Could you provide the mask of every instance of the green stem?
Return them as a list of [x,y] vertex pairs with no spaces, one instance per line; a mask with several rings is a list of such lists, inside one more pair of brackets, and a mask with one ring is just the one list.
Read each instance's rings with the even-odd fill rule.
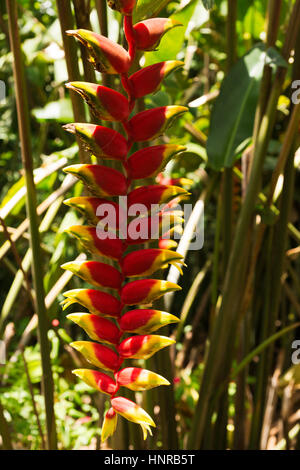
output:
[[253,350],[240,362],[231,375],[230,380],[234,380],[238,375],[255,357],[263,352],[266,348],[285,335],[291,331],[299,327],[300,323],[299,322],[291,325],[283,329],[269,337],[266,340]]
[[235,63],[237,59],[237,33],[236,29],[237,15],[237,0],[227,0],[227,11],[228,9],[227,18],[227,24],[226,22],[227,30],[227,70],[229,71]]
[[223,215],[223,270],[225,274],[228,263],[232,240],[232,230],[233,208],[233,168],[225,168],[223,176],[223,211],[222,209]]
[[26,359],[23,350],[21,353],[23,361],[25,373],[30,394],[32,403],[33,410],[36,417],[37,424],[39,433],[41,440],[42,449],[45,449],[45,444],[44,437],[38,412],[36,403],[34,395],[34,392],[29,373]]
[[[233,172],[232,168],[225,168],[223,176],[223,244],[223,269],[225,274],[229,258],[232,239],[233,200]],[[237,0],[228,0],[227,3],[228,12],[227,19],[227,71],[231,70],[237,59],[237,34],[236,30],[237,10]]]
[[[252,449],[259,449],[260,433],[262,427],[265,391],[268,378],[265,373],[266,361],[266,354],[264,350],[261,357],[257,368],[254,398],[254,408],[252,418],[249,448]],[[273,235],[273,227],[271,227],[268,236],[266,251],[266,271],[264,274],[264,278],[262,282],[264,282],[264,303],[261,317],[262,321],[260,325],[260,342],[262,343],[268,337],[269,325],[269,317],[271,293],[271,271],[273,268],[272,247]]]
[[6,450],[13,450],[13,446],[12,445],[10,431],[9,426],[4,415],[4,410],[2,405],[0,401],[0,432],[2,439],[3,445],[3,449]]
[[219,272],[220,244],[221,227],[222,219],[222,197],[220,192],[218,199],[217,208],[216,226],[214,244],[213,259],[212,282],[212,291],[211,295],[212,301],[212,306],[211,325],[213,324],[214,312],[216,307],[218,296],[218,286]]
[[[267,19],[267,33],[266,48],[274,47],[277,39],[280,23],[280,17],[282,2],[282,0],[269,0],[268,6]],[[261,84],[259,100],[256,114],[255,118],[254,131],[254,138],[256,137],[263,115],[265,112],[270,91],[272,80],[272,68],[268,65],[265,66]]]
[[[76,44],[73,39],[67,36],[66,31],[74,29],[74,20],[72,12],[70,0],[57,0],[56,4],[57,4],[58,15],[60,23],[65,55],[66,64],[67,68],[69,81],[81,80],[78,62],[77,49]],[[70,96],[72,104],[75,122],[86,122],[86,116],[84,104],[80,96],[70,89]],[[89,163],[89,158],[78,138],[77,141],[79,148],[79,155],[81,163]]]
[[[82,2],[82,0],[73,0],[76,21],[77,29],[84,29],[91,30],[90,17],[90,9],[89,5],[84,5],[85,2]],[[88,54],[85,46],[80,43],[80,50],[81,56],[84,72],[84,77],[85,81],[94,83],[96,80],[95,72],[93,67],[88,60]]]
[[[95,3],[99,21],[100,31],[103,36],[108,37],[108,24],[107,9],[107,5],[106,0],[95,0]],[[106,74],[102,74],[102,82],[104,86],[112,86],[112,77]]]
[[[278,99],[280,95],[286,71],[285,69],[279,67],[272,89],[266,112],[260,125],[254,152],[254,157],[247,191],[238,222],[229,261],[224,285],[222,303],[216,320],[205,367],[199,395],[199,399],[191,432],[189,437],[188,448],[200,448],[203,439],[209,406],[224,370],[224,359],[229,348],[229,342],[233,326],[236,322],[237,310],[242,290],[240,281],[241,275],[241,259],[247,256],[248,248],[246,241],[260,188],[261,175],[268,145],[275,122]],[[293,29],[297,31],[300,20],[300,0],[295,3],[291,17],[290,26],[283,49],[284,57],[288,56],[294,44],[292,39],[297,37]]]
[[38,220],[36,210],[36,190],[33,178],[33,168],[30,132],[29,116],[29,112],[27,100],[27,93],[21,49],[17,17],[17,8],[15,0],[7,0],[6,4],[7,6],[10,40],[14,59],[14,74],[19,131],[20,135],[22,160],[25,174],[26,190],[26,204],[27,212],[30,223],[30,244],[32,252],[32,267],[33,283],[35,294],[36,311],[38,316],[38,336],[40,345],[43,375],[42,380],[43,391],[45,403],[45,408],[47,428],[47,445],[48,449],[56,449],[57,445],[56,440],[56,431],[54,409],[54,387],[51,366],[49,341],[47,335],[48,328],[44,298],[43,273],[42,267],[43,265],[40,246],[40,240],[38,228]]

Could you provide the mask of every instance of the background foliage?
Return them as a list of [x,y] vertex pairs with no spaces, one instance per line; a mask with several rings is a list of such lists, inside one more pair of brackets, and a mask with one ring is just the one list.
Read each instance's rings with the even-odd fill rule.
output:
[[[285,77],[269,123],[269,133],[259,180],[261,192],[255,200],[247,237],[247,250],[240,251],[240,264],[246,264],[238,291],[248,294],[239,304],[229,371],[233,376],[237,365],[268,338],[299,321],[300,308],[299,289],[299,192],[295,191],[299,183],[298,123],[289,139],[292,144],[278,175],[278,161],[285,149],[287,131],[292,119],[292,79],[299,79],[299,36],[290,58],[282,55],[293,7],[299,7],[299,2],[283,0],[277,14],[278,25],[274,45],[266,46],[268,9],[273,2],[254,0],[236,1],[236,19],[232,22],[228,16],[227,0],[205,1],[187,0],[182,2],[137,0],[136,21],[153,15],[170,16],[184,24],[165,36],[158,51],[146,53],[141,59],[143,65],[177,58],[184,61],[184,69],[169,76],[160,91],[138,104],[148,108],[176,103],[189,106],[189,113],[169,130],[168,141],[186,145],[187,151],[166,169],[165,175],[172,178],[183,177],[190,179],[193,205],[200,199],[205,202],[205,242],[202,251],[188,251],[181,292],[172,299],[172,313],[182,317],[182,322],[172,333],[177,340],[176,349],[172,349],[168,372],[173,382],[174,412],[146,444],[149,448],[174,448],[165,436],[163,427],[174,426],[178,448],[300,448],[299,399],[299,365],[291,364],[292,342],[300,336],[297,325],[282,335],[266,349],[251,356],[242,370],[235,378],[217,377],[218,393],[217,404],[204,425],[206,438],[202,438],[194,431],[199,415],[199,391],[213,327],[223,295],[224,279],[247,189],[247,169],[251,162],[252,143],[259,147],[253,128],[259,109],[266,114],[266,106],[260,108],[262,84],[266,83],[264,64],[269,64],[269,92],[279,69],[284,71]],[[82,185],[65,180],[61,167],[78,162],[78,146],[60,125],[73,121],[72,103],[64,84],[68,79],[60,22],[54,0],[18,0],[19,24],[30,114],[30,130],[40,223],[41,244],[52,369],[54,381],[55,410],[59,449],[99,448],[99,419],[106,404],[93,390],[76,380],[70,372],[80,359],[68,345],[72,338],[84,339],[82,333],[66,319],[59,304],[65,284],[70,289],[79,287],[77,278],[67,278],[60,268],[61,264],[76,257],[79,247],[67,240],[63,230],[78,221],[78,215],[62,204],[63,198],[80,195]],[[37,449],[45,447],[45,413],[42,395],[40,351],[36,333],[36,318],[32,298],[31,258],[28,249],[28,225],[20,229],[26,218],[23,168],[21,162],[12,63],[5,3],[0,3],[0,79],[6,83],[6,97],[0,103],[0,213],[2,230],[0,234],[0,333],[6,344],[7,363],[0,367],[2,431],[10,434],[14,448]],[[99,15],[104,2],[82,0],[71,4],[84,13],[80,21],[86,21],[94,31],[100,32]],[[142,448],[141,437],[130,428],[120,428],[115,441],[109,443],[115,448]],[[121,42],[120,15],[108,9],[108,36]],[[144,408],[154,406],[159,417],[167,403],[161,393],[153,392]],[[235,50],[228,50],[228,28],[231,24],[236,33]],[[84,75],[86,63],[77,46],[79,74]],[[231,171],[231,189],[226,193],[226,169]],[[268,198],[275,175],[276,190],[270,202]],[[261,243],[256,242],[263,226]],[[251,266],[257,246],[259,253]],[[230,67],[229,56],[236,54]],[[253,284],[245,288],[252,275]],[[205,384],[213,383],[204,375]],[[270,302],[278,294],[277,304]],[[75,9],[71,20],[75,23]]]

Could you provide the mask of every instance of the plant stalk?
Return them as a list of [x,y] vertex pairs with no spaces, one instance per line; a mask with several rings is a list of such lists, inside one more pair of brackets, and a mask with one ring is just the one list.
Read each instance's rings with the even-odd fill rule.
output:
[[[277,105],[286,72],[286,70],[280,67],[277,72],[270,96],[266,112],[262,120],[258,133],[251,172],[247,191],[238,222],[229,261],[224,285],[222,303],[215,325],[207,358],[194,421],[188,444],[190,449],[201,448],[209,406],[224,370],[224,359],[229,348],[229,342],[232,327],[235,323],[236,316],[242,289],[240,281],[241,275],[241,257],[246,257],[248,248],[246,244],[247,236],[260,188],[261,175],[268,145],[275,122]],[[288,56],[294,44],[293,39],[296,39],[296,34],[300,21],[300,1],[297,0],[292,13],[289,28],[283,50],[284,56]]]
[[26,204],[27,212],[30,223],[30,244],[32,252],[32,267],[33,283],[35,294],[36,311],[38,316],[38,337],[40,345],[43,375],[42,380],[42,385],[44,397],[47,429],[47,449],[56,449],[57,445],[54,406],[54,387],[51,366],[49,341],[47,336],[48,326],[44,297],[45,298],[43,282],[43,263],[41,254],[40,241],[38,226],[38,220],[36,210],[36,190],[33,178],[33,167],[30,130],[29,112],[27,98],[27,88],[25,79],[17,17],[17,6],[15,0],[6,0],[8,17],[10,41],[14,59],[13,67],[16,93],[16,99],[21,148],[22,161],[25,173],[26,191]]

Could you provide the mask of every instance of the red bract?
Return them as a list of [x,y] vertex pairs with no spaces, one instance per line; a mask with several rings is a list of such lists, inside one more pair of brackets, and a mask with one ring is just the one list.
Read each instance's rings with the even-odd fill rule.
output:
[[111,266],[104,263],[93,261],[75,261],[66,263],[61,266],[62,268],[70,271],[91,284],[97,287],[106,287],[119,290],[121,286],[122,280],[122,276],[120,272],[115,268]]
[[63,170],[67,173],[74,175],[85,183],[91,192],[97,196],[107,196],[109,197],[123,195],[127,195],[127,182],[125,177],[117,170],[100,165],[84,164],[80,164],[67,167]]
[[120,320],[119,324],[122,331],[127,332],[132,332],[142,334],[147,334],[157,330],[163,326],[172,323],[176,323],[180,320],[176,317],[166,312],[150,309],[137,309],[128,312],[123,315]]
[[151,140],[163,134],[168,127],[170,127],[173,121],[187,111],[187,108],[182,106],[162,106],[164,107],[155,108],[137,113],[129,122],[129,130],[131,138],[137,142]]
[[142,205],[146,208],[147,211],[153,210],[156,208],[152,206],[158,206],[162,204],[166,204],[174,198],[187,196],[189,193],[181,187],[165,185],[151,185],[140,187],[132,191],[128,195],[128,206],[129,208],[137,204]]
[[103,119],[109,121],[123,121],[128,118],[129,112],[128,100],[121,94],[107,87],[85,82],[71,82],[65,86],[80,94],[87,103],[95,116],[99,119]]
[[165,167],[168,162],[177,154],[185,150],[185,146],[167,144],[163,145],[154,146],[143,149],[136,152],[128,159],[129,175],[132,179],[142,179],[152,177],[154,176]]
[[[76,209],[85,216],[90,223],[94,225],[98,225],[99,221],[101,226],[105,227],[109,230],[114,231],[119,229],[119,222],[125,221],[126,214],[124,212],[117,203],[101,198],[94,197],[78,196],[80,197],[75,197],[65,200],[64,203],[65,204]],[[109,220],[109,224],[106,224],[107,216]]]
[[97,315],[109,316],[114,317],[118,317],[120,312],[120,302],[115,297],[110,294],[94,289],[75,289],[65,292],[64,295],[66,298],[62,303],[65,308],[74,303],[78,303],[85,307],[89,309],[89,311]]
[[121,334],[120,331],[114,323],[108,319],[102,318],[96,315],[88,313],[76,313],[66,316],[72,321],[80,326],[84,329],[91,339],[101,342],[117,345],[119,342]]
[[87,149],[97,157],[107,159],[124,160],[127,154],[128,148],[126,140],[120,133],[112,129],[97,125],[81,123],[76,123],[74,124],[70,124],[63,126],[65,130],[77,136],[83,143]]
[[106,257],[117,260],[121,259],[124,249],[124,242],[117,238],[109,238],[108,233],[106,232],[102,232],[94,227],[77,225],[69,227],[66,231],[68,233],[79,239],[82,245],[89,251],[94,254]]
[[129,81],[132,87],[135,98],[140,98],[150,93],[153,93],[159,90],[163,80],[172,72],[184,65],[184,63],[179,61],[173,60],[175,61],[168,61],[155,64],[144,68],[131,75]]
[[181,287],[176,284],[166,281],[159,280],[153,279],[144,279],[131,282],[127,284],[122,288],[121,295],[121,300],[123,304],[128,305],[148,304],[151,303],[167,293],[181,289]]
[[100,391],[109,395],[114,395],[117,391],[119,387],[113,379],[106,374],[100,372],[95,370],[87,369],[77,369],[72,372],[79,377],[85,382],[92,387]]
[[[132,15],[136,0],[107,0],[110,6],[124,15],[124,35],[128,45],[128,50],[101,35],[82,29],[67,32],[86,47],[90,61],[99,72],[121,75],[116,83],[121,83],[128,97],[117,91],[98,84],[83,82],[72,82],[66,85],[84,99],[97,119],[120,122],[127,137],[113,129],[95,124],[81,123],[69,124],[64,128],[79,138],[90,153],[97,158],[100,164],[78,164],[67,167],[65,171],[77,177],[93,195],[71,197],[65,203],[80,212],[91,225],[74,225],[65,230],[78,239],[85,249],[94,255],[109,258],[117,266],[112,266],[99,261],[72,261],[62,266],[92,285],[95,289],[74,289],[63,293],[66,298],[62,303],[65,309],[77,302],[90,312],[70,313],[68,318],[84,329],[92,341],[77,341],[70,344],[97,368],[113,372],[115,379],[97,370],[79,369],[72,372],[97,391],[108,394],[111,405],[105,416],[101,436],[103,442],[115,432],[119,415],[140,425],[145,439],[155,424],[147,412],[135,403],[122,396],[115,396],[121,386],[137,392],[168,384],[168,380],[154,372],[135,367],[121,368],[125,359],[147,359],[161,349],[174,343],[173,339],[151,333],[166,325],[176,323],[180,320],[170,313],[150,308],[127,309],[132,305],[148,307],[165,293],[180,290],[178,285],[164,280],[143,278],[174,264],[180,271],[184,264],[182,256],[170,250],[178,245],[175,241],[158,239],[166,233],[169,239],[183,221],[181,212],[169,210],[174,204],[190,194],[179,185],[185,184],[186,180],[163,180],[158,178],[158,184],[138,186],[135,181],[155,177],[175,155],[185,150],[184,146],[173,144],[163,144],[141,149],[130,155],[133,144],[154,139],[163,134],[176,118],[180,116],[188,109],[182,106],[166,106],[145,110],[129,118],[129,114],[135,109],[136,99],[159,90],[163,80],[170,73],[184,64],[178,61],[161,62],[139,70],[129,77],[128,72],[136,57],[136,50],[152,50],[156,48],[164,34],[180,23],[166,18],[152,18],[133,25]],[[148,241],[158,245],[154,248],[132,250]],[[103,165],[103,161],[109,159],[118,160],[116,169]],[[107,200],[118,196],[127,196],[127,208],[124,200],[117,201]],[[113,289],[113,294],[96,289],[106,288]],[[98,343],[109,343],[110,348]]]
[[122,271],[126,277],[143,276],[150,275],[159,270],[168,267],[169,264],[182,264],[182,256],[179,254],[170,250],[154,249],[146,249],[142,250],[139,250],[128,254],[122,261]]
[[72,347],[77,350],[92,364],[102,369],[107,370],[115,371],[119,368],[121,363],[120,358],[118,354],[108,347],[94,342],[86,341],[78,341],[71,343]]
[[165,33],[171,29],[177,26],[183,26],[178,21],[167,18],[153,18],[138,23],[134,26],[136,46],[139,50],[147,51],[156,49]]
[[104,72],[110,74],[117,74],[126,73],[130,66],[130,59],[126,50],[119,45],[105,37],[94,32],[83,29],[71,30],[67,31],[67,35],[73,36],[81,42],[85,46],[86,46],[89,53],[89,59],[98,72]]

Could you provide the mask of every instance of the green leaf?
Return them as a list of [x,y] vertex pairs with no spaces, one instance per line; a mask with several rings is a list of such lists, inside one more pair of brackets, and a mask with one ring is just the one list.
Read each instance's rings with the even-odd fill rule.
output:
[[154,17],[158,15],[158,13],[172,0],[137,0],[137,3],[135,8],[133,18],[135,24],[138,21],[140,21],[150,17]]
[[226,167],[232,167],[236,160],[243,150],[248,144],[252,134],[256,108],[264,66],[267,63],[275,68],[279,65],[286,64],[276,50],[271,48],[266,51],[263,44],[259,44],[251,50],[242,58],[238,61],[224,80],[221,87],[220,94],[215,103],[212,113],[209,137],[207,143],[208,165],[216,170],[220,170]]
[[149,52],[145,54],[145,66],[147,66],[161,61],[170,60],[176,59],[177,55],[180,51],[182,47],[185,37],[185,33],[194,12],[197,2],[196,0],[191,0],[185,7],[171,15],[170,18],[179,21],[182,25],[181,27],[175,28],[167,33],[163,38],[157,51]]
[[202,0],[203,5],[207,10],[212,9],[215,4],[215,0]]
[[42,121],[53,120],[64,123],[68,122],[72,122],[73,118],[73,114],[72,107],[70,99],[61,99],[61,100],[49,103],[43,108],[34,109],[32,112],[35,117],[38,121]]

